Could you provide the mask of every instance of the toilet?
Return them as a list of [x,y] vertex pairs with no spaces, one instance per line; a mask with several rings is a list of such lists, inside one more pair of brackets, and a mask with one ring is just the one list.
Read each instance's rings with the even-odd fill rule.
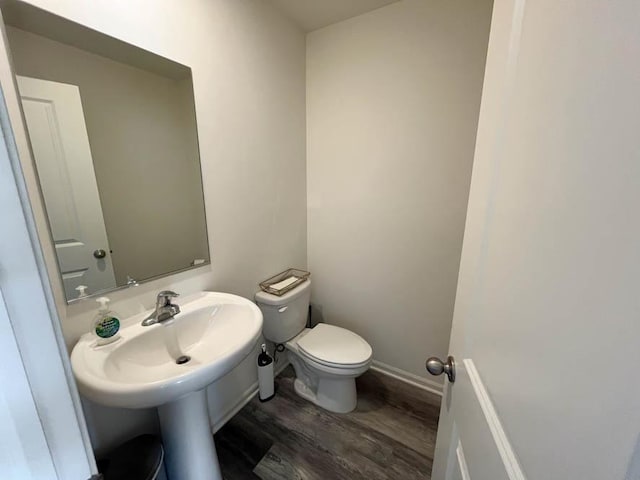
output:
[[290,361],[294,368],[296,376],[294,388],[298,395],[329,411],[340,413],[347,413],[355,409],[357,402],[357,396],[355,379],[368,370],[372,360],[372,350],[369,344],[360,336],[344,328],[321,323],[314,328],[306,328],[308,309],[311,292],[311,281],[307,280],[281,297],[261,291],[255,293],[255,301],[263,313],[263,334],[266,339],[277,344],[284,344]]

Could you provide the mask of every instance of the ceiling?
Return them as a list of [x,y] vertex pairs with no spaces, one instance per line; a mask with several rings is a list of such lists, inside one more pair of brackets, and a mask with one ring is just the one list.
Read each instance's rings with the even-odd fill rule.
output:
[[306,32],[312,31],[326,26],[370,11],[395,2],[399,0],[270,0],[274,5],[302,29]]

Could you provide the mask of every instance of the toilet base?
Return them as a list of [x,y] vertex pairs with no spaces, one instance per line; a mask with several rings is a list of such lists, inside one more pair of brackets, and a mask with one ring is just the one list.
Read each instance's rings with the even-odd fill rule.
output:
[[317,371],[307,364],[294,352],[289,351],[288,357],[296,373],[296,378],[294,382],[294,390],[301,397],[327,410],[337,413],[349,413],[357,407],[357,395],[355,378],[362,374],[340,376]]

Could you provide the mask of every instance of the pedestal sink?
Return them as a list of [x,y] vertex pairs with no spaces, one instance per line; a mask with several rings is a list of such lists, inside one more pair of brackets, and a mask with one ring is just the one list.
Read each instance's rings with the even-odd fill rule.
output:
[[243,297],[217,292],[202,292],[178,301],[182,312],[168,322],[145,327],[140,324],[149,312],[126,319],[120,333],[121,338],[112,344],[97,347],[95,336],[88,334],[82,337],[73,350],[71,357],[72,368],[82,394],[97,403],[113,407],[136,408],[158,407],[165,453],[165,463],[170,480],[222,480],[209,422],[206,398],[206,387],[238,365],[252,350],[260,336],[262,327],[262,314],[256,305]]

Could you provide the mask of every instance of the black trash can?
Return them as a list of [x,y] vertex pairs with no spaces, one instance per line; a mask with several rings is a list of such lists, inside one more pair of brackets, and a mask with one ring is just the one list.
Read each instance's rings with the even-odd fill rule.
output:
[[161,480],[166,478],[164,474],[163,461],[164,454],[162,444],[159,437],[155,435],[145,434],[134,438],[119,446],[97,462],[99,471],[103,476],[104,480]]

